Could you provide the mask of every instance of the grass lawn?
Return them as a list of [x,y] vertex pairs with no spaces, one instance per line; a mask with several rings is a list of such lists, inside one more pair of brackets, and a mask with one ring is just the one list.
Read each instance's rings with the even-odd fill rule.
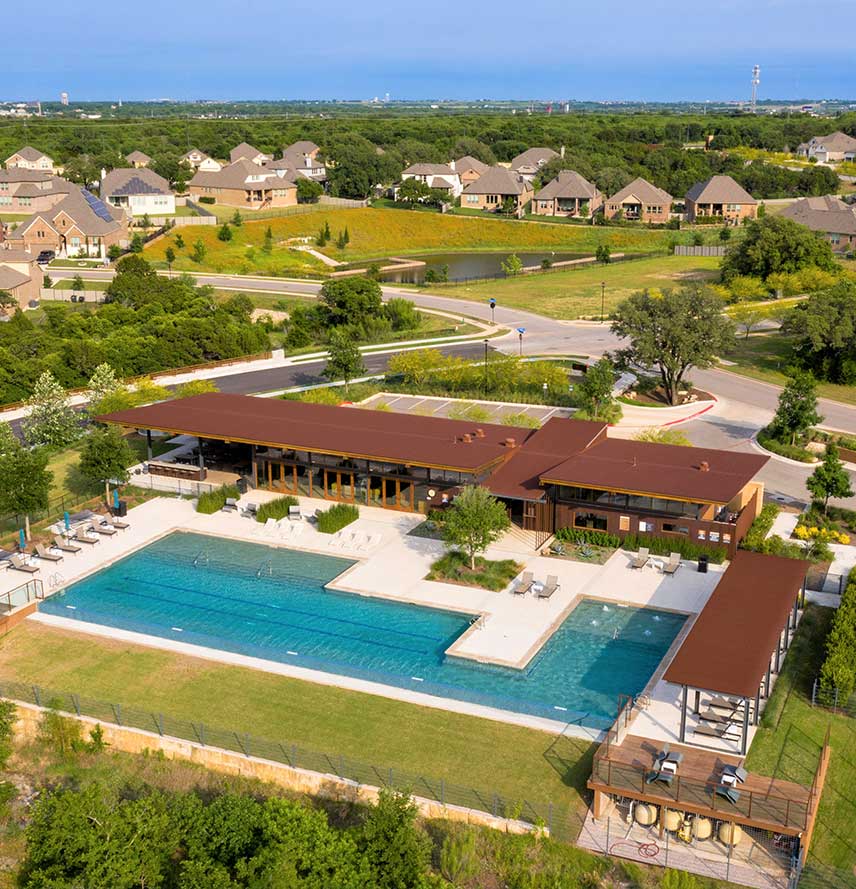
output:
[[[511,252],[545,248],[592,254],[599,244],[608,244],[614,252],[645,253],[664,249],[675,232],[639,229],[586,226],[562,226],[483,218],[463,217],[379,208],[352,209],[314,208],[309,212],[256,221],[246,219],[241,227],[233,229],[233,240],[224,243],[218,240],[216,226],[188,226],[150,244],[145,249],[146,259],[163,263],[166,249],[180,232],[186,246],[177,251],[176,269],[239,273],[287,274],[324,272],[328,268],[308,254],[290,249],[286,241],[291,238],[312,237],[328,222],[334,240],[323,249],[326,254],[342,261],[360,261],[373,258],[422,253],[504,250]],[[197,238],[205,244],[208,253],[202,263],[193,263],[189,255]],[[336,235],[347,227],[351,242],[344,251],[335,247]],[[274,247],[269,255],[261,250],[268,226],[273,233]]]
[[811,685],[820,671],[824,650],[823,644],[832,616],[832,609],[809,606],[800,626],[749,753],[746,766],[753,771],[805,784],[811,783],[827,728],[831,730],[831,759],[808,862],[847,871],[851,879],[856,861],[856,800],[853,789],[856,784],[856,720],[810,706]]
[[465,554],[454,550],[448,552],[433,563],[426,579],[482,588],[497,592],[505,588],[522,570],[524,566],[512,560],[490,560],[476,556],[474,570],[470,568],[469,560]]
[[[599,316],[601,305],[601,282],[605,282],[605,310],[607,314],[621,301],[637,290],[678,286],[683,282],[715,279],[718,274],[719,259],[715,257],[662,256],[654,258],[612,263],[569,270],[507,278],[479,284],[436,288],[435,293],[467,300],[482,301],[494,296],[500,305],[531,311],[554,318],[568,319]],[[582,232],[598,230],[586,228]]]
[[[87,291],[105,291],[109,285],[110,281],[97,281],[85,280],[83,289]],[[74,290],[72,278],[65,278],[54,281],[52,288],[59,290]]]
[[[723,367],[726,370],[755,379],[777,385],[784,385],[786,381],[785,371],[790,364],[792,351],[792,338],[778,332],[754,334],[748,338],[739,338],[735,349],[723,356],[727,360],[736,364]],[[856,387],[830,383],[820,382],[817,388],[819,396],[848,404],[856,404]]]
[[309,749],[371,763],[380,768],[396,768],[518,800],[527,799],[581,812],[585,806],[581,795],[590,770],[594,746],[574,738],[552,736],[538,731],[255,671],[59,630],[25,621],[0,640],[0,677],[146,709]]

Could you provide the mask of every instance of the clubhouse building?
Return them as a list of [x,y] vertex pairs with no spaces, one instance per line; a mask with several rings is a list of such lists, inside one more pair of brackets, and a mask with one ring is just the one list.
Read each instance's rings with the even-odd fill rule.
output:
[[724,547],[731,556],[763,504],[763,484],[753,479],[768,460],[765,456],[608,438],[606,423],[553,418],[538,430],[508,426],[219,393],[212,393],[115,412],[100,419],[146,432],[151,446],[151,432],[196,437],[199,445],[186,463],[165,463],[153,460],[150,446],[147,467],[151,474],[203,481],[212,469],[246,485],[280,492],[411,512],[424,512],[450,503],[463,485],[482,484],[506,504],[513,524],[532,534],[533,547],[539,547],[559,527],[602,530],[615,534],[682,538],[698,544]]

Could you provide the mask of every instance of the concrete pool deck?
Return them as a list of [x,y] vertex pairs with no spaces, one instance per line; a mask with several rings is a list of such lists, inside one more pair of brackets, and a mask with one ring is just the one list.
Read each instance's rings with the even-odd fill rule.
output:
[[[421,516],[361,506],[360,519],[345,529],[349,534],[333,539],[305,521],[266,527],[235,512],[200,515],[191,501],[165,497],[153,499],[129,512],[130,527],[54,564],[37,561],[46,596],[70,585],[174,531],[190,531],[223,538],[296,549],[355,560],[353,564],[328,585],[331,589],[469,614],[482,618],[452,644],[448,653],[461,658],[512,667],[524,667],[583,598],[593,598],[618,606],[648,607],[694,615],[704,606],[723,570],[715,565],[708,574],[698,574],[686,564],[672,577],[660,573],[657,559],[641,571],[629,569],[630,555],[618,550],[603,566],[527,553],[517,538],[509,534],[488,550],[487,557],[516,559],[542,583],[548,575],[557,575],[560,587],[549,600],[514,595],[509,588],[500,592],[424,580],[432,563],[444,550],[441,542],[407,534],[423,520]],[[359,679],[190,645],[150,636],[43,614],[28,618],[79,632],[85,632],[315,681],[556,732],[564,731],[591,739],[597,731],[549,719],[448,699]],[[678,690],[659,681],[669,657],[664,659],[646,690],[653,704],[636,718],[653,721],[651,737],[675,738],[681,713],[674,702]],[[30,577],[10,569],[0,575],[0,594],[26,582]],[[304,515],[329,505],[326,501],[300,499]],[[255,490],[241,502],[262,502],[277,495]],[[682,639],[693,620],[689,619],[681,633]],[[358,534],[356,545],[348,536]],[[648,731],[637,725],[633,731]]]

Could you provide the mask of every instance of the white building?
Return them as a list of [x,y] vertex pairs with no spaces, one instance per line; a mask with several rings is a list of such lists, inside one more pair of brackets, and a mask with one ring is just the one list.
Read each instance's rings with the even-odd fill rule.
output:
[[175,215],[175,196],[171,189],[167,180],[147,168],[122,168],[113,170],[108,174],[103,171],[100,192],[102,199],[113,206],[125,208],[131,216],[142,216],[146,214],[156,217]]

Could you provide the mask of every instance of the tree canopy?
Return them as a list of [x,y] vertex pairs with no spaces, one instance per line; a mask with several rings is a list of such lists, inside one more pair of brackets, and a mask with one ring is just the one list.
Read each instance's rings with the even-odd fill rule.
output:
[[792,445],[813,426],[819,424],[823,419],[817,411],[817,400],[816,381],[810,372],[797,368],[792,368],[789,372],[787,382],[779,396],[778,406],[773,419],[767,429],[768,433],[778,440]]
[[799,304],[787,317],[784,324],[784,331],[796,337],[794,353],[797,360],[821,379],[848,385],[856,384],[856,282],[841,282],[833,288],[810,296]]
[[853,496],[853,490],[849,474],[840,459],[837,446],[833,442],[829,442],[822,461],[806,481],[806,486],[815,499],[821,502],[825,513],[828,506],[828,501],[832,498],[839,499]]
[[504,505],[491,495],[488,490],[480,486],[466,486],[454,498],[451,508],[446,511],[443,527],[443,538],[445,542],[463,550],[469,558],[471,570],[475,568],[475,559],[477,554],[485,551],[490,544],[496,541],[509,526],[509,519]]

